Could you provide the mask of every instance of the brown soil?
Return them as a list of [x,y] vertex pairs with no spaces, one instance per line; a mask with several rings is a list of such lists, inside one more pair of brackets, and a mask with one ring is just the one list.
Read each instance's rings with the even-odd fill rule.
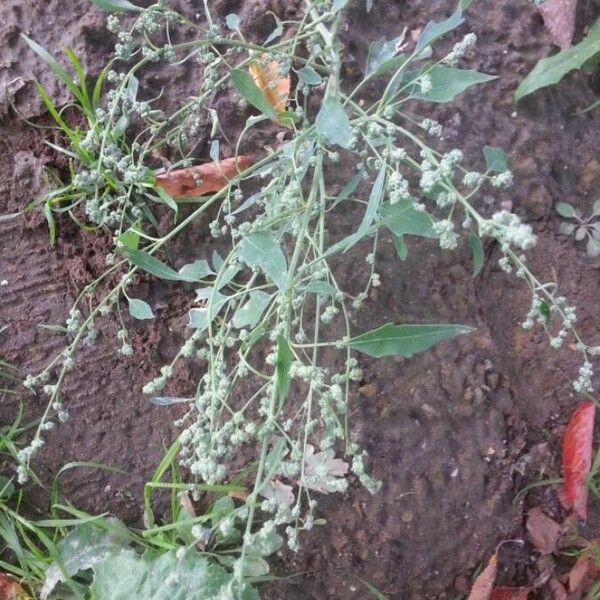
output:
[[[576,354],[567,348],[552,352],[545,336],[519,327],[529,303],[528,291],[496,267],[496,248],[488,246],[485,273],[473,279],[468,249],[445,255],[427,240],[411,244],[408,261],[400,263],[389,240],[383,243],[379,266],[383,283],[367,308],[352,318],[356,332],[387,322],[458,322],[477,326],[476,333],[409,360],[359,358],[365,379],[352,393],[352,429],[370,452],[372,472],[385,482],[380,493],[371,497],[355,482],[344,496],[323,497],[319,509],[328,523],[303,536],[301,552],[280,556],[275,567],[278,574],[304,573],[263,588],[265,599],[318,599],[367,598],[359,578],[367,579],[393,599],[451,599],[468,590],[471,576],[504,538],[523,539],[523,516],[529,504],[512,501],[520,487],[556,470],[556,454],[566,419],[576,402],[569,383],[578,367]],[[510,202],[514,210],[532,224],[540,240],[530,256],[533,269],[544,280],[558,280],[564,293],[578,308],[580,327],[590,342],[600,344],[600,322],[595,314],[600,294],[598,268],[573,241],[557,234],[559,221],[551,205],[563,199],[588,212],[600,194],[597,111],[576,118],[572,112],[594,101],[593,81],[582,73],[515,106],[511,96],[519,80],[552,48],[538,15],[527,0],[477,0],[453,43],[468,29],[478,33],[479,47],[469,66],[499,77],[434,112],[445,127],[444,146],[463,148],[472,168],[482,167],[481,147],[488,143],[508,150],[517,183],[510,192],[482,202]],[[68,461],[95,461],[125,469],[129,475],[74,469],[61,476],[61,492],[78,507],[94,512],[110,510],[127,521],[139,522],[142,486],[176,432],[170,424],[177,411],[153,406],[141,393],[141,387],[175,352],[188,302],[184,294],[168,286],[142,282],[143,294],[159,306],[159,321],[135,325],[135,359],[125,361],[116,353],[115,327],[107,321],[97,346],[83,352],[64,390],[72,420],[51,434],[35,467],[46,482]],[[39,77],[59,105],[67,99],[64,92],[17,35],[23,30],[55,54],[68,45],[81,56],[90,75],[99,72],[112,43],[100,13],[83,0],[47,0],[24,10],[21,0],[5,0],[0,8],[0,44],[6,49],[0,69],[0,214],[21,210],[43,186],[41,167],[64,167],[43,141],[52,137],[47,129],[33,129],[11,111],[8,95],[23,116],[45,124],[30,81]],[[0,289],[0,323],[10,327],[0,339],[0,352],[26,373],[38,371],[61,346],[62,338],[38,326],[62,323],[78,289],[101,270],[106,241],[61,222],[57,246],[50,250],[44,218],[36,214],[0,223],[0,278],[9,282]],[[410,30],[449,13],[448,3],[441,0],[378,0],[368,16],[363,1],[354,0],[344,22],[348,82],[361,71],[369,40],[397,35],[406,24]],[[289,18],[298,4],[274,0],[214,1],[216,15],[238,12],[245,30],[260,38],[273,27],[267,9]],[[510,585],[526,583],[533,574],[530,551],[519,545],[502,575]],[[194,75],[183,68],[175,73],[154,74],[149,84],[168,85],[169,96],[186,95],[193,87]],[[349,287],[364,277],[351,256],[336,268]],[[224,97],[217,108],[234,132],[241,122],[234,102]],[[211,248],[203,228],[194,233],[194,251],[200,256]],[[192,368],[178,373],[178,392],[193,391]],[[45,399],[26,396],[27,415],[40,415]],[[544,489],[534,500],[558,510],[553,491]],[[597,535],[600,515],[593,505],[589,530]],[[13,418],[14,404],[0,407],[2,422]],[[340,215],[339,227],[350,228],[353,215]],[[197,13],[201,2],[193,0],[186,12]],[[205,140],[199,140],[198,156],[206,156]],[[177,259],[187,258],[182,244]]]

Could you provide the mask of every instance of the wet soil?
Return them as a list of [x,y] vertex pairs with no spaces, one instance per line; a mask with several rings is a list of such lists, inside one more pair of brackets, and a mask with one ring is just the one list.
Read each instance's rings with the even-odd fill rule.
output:
[[[485,272],[473,279],[469,249],[446,255],[425,239],[411,243],[408,260],[400,263],[390,240],[383,239],[379,260],[382,284],[365,309],[351,317],[355,331],[364,331],[386,322],[456,322],[476,326],[476,332],[409,360],[359,358],[365,379],[353,389],[350,417],[355,436],[369,449],[372,472],[384,482],[380,493],[372,497],[354,481],[344,496],[322,497],[319,511],[327,524],[303,536],[301,552],[279,556],[274,565],[277,574],[303,573],[264,588],[265,599],[324,599],[368,598],[359,578],[367,579],[394,600],[452,599],[468,590],[472,574],[505,538],[523,539],[523,515],[533,500],[514,496],[527,483],[554,473],[559,442],[567,417],[577,401],[569,384],[578,369],[577,355],[568,348],[550,350],[545,335],[519,327],[529,306],[529,291],[497,268],[497,248],[487,245]],[[583,249],[558,233],[559,220],[551,208],[556,201],[568,201],[589,213],[593,201],[600,197],[600,163],[597,158],[600,127],[596,111],[576,117],[574,111],[593,102],[596,92],[594,79],[579,73],[515,106],[511,95],[519,81],[552,47],[539,16],[527,0],[476,0],[461,31],[445,43],[449,46],[469,29],[479,36],[478,50],[468,66],[499,77],[433,112],[445,128],[444,148],[462,147],[470,167],[483,167],[482,145],[505,147],[515,174],[515,187],[509,192],[483,198],[482,207],[510,206],[533,226],[540,242],[530,254],[531,268],[544,280],[559,281],[564,294],[577,306],[580,325],[590,343],[600,344],[598,263],[588,260]],[[142,291],[159,305],[159,320],[134,326],[134,358],[126,361],[116,352],[115,325],[104,322],[97,346],[83,351],[64,389],[71,420],[50,435],[35,468],[49,482],[63,464],[74,461],[102,462],[125,470],[128,475],[76,468],[61,475],[61,492],[75,505],[92,512],[111,511],[129,522],[140,522],[142,486],[176,432],[171,425],[177,410],[151,405],[140,388],[176,350],[189,300],[175,288],[141,281]],[[112,43],[100,13],[82,0],[48,0],[24,9],[20,0],[5,0],[0,7],[0,44],[7,49],[0,62],[0,215],[20,210],[43,188],[42,167],[64,168],[60,160],[44,143],[53,133],[27,125],[10,106],[42,127],[47,124],[31,83],[35,77],[42,81],[57,104],[66,102],[65,93],[17,35],[24,31],[55,54],[65,45],[74,48],[92,76],[104,64]],[[0,338],[0,351],[26,374],[40,369],[62,346],[62,337],[38,326],[62,323],[80,287],[100,272],[108,241],[62,222],[56,247],[51,250],[43,217],[36,213],[21,219],[0,222],[0,280],[0,324],[10,327]],[[367,16],[362,2],[352,1],[342,31],[348,59],[343,67],[348,86],[361,73],[369,41],[449,15],[450,7],[443,0],[377,1]],[[249,36],[265,37],[273,26],[267,10],[289,19],[298,8],[295,2],[252,0],[247,2],[215,0],[214,11],[220,18],[237,11]],[[194,76],[185,69],[155,74],[148,84],[183,97],[194,87]],[[336,266],[338,277],[350,287],[363,281],[366,273],[360,247]],[[502,574],[508,584],[525,584],[532,573],[532,558],[525,545]],[[244,121],[231,97],[217,103],[221,120],[235,132]],[[196,374],[190,366],[177,374],[178,392],[191,392]],[[203,226],[194,233],[194,251],[208,255],[212,248]],[[44,398],[25,397],[27,415],[40,415]],[[336,227],[349,232],[356,215],[340,212]],[[598,507],[591,506],[589,532],[598,534]],[[6,423],[14,414],[15,404],[0,406],[0,419]],[[554,491],[539,492],[535,502],[555,503]],[[200,11],[200,1],[192,0],[184,9],[190,16]],[[207,157],[206,139],[199,140],[198,157]],[[176,259],[185,259],[186,246],[175,247]],[[413,106],[414,114],[426,116],[424,106]],[[342,186],[349,174],[341,171],[336,174]]]

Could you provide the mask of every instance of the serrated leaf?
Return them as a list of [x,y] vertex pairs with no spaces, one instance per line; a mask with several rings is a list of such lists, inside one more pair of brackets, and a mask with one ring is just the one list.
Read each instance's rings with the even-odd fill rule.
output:
[[266,231],[262,231],[249,234],[243,237],[238,247],[238,253],[240,260],[250,267],[259,268],[269,277],[273,280],[281,291],[285,290],[288,280],[286,259],[278,243],[270,232]]
[[46,600],[57,584],[65,580],[65,576],[72,577],[82,570],[93,568],[111,555],[117,555],[130,544],[130,535],[126,527],[118,519],[103,520],[105,527],[100,526],[96,521],[76,526],[65,538],[58,542],[57,548],[62,568],[54,562],[46,569],[45,580],[40,592],[40,600]]
[[473,277],[476,277],[481,271],[483,267],[484,263],[484,257],[483,246],[481,240],[479,236],[472,232],[468,235],[468,242],[472,253],[473,259]]
[[131,316],[139,320],[146,320],[153,319],[154,315],[152,309],[149,304],[144,301],[140,299],[132,298],[128,298],[128,308]]
[[382,74],[404,62],[406,58],[400,58],[400,61],[393,60],[401,45],[405,37],[406,27],[404,32],[396,38],[389,40],[383,37],[376,41],[370,43],[368,51],[365,73],[366,77]]
[[385,225],[394,235],[398,237],[407,234],[436,239],[438,235],[433,228],[431,216],[425,211],[420,211],[414,208],[413,202],[409,199],[405,199],[393,205],[389,204],[385,204],[380,207],[380,214]]
[[354,349],[376,358],[396,355],[410,357],[429,348],[439,342],[472,332],[474,329],[468,326],[447,324],[429,324],[401,325],[387,324],[376,329],[353,338],[349,340],[348,345]]
[[469,88],[475,85],[496,79],[498,77],[478,72],[474,70],[466,70],[440,65],[435,65],[426,71],[431,80],[431,90],[426,93],[422,93],[419,86],[414,86],[410,97],[437,103],[444,103],[452,101],[455,97]]
[[237,14],[231,13],[225,17],[226,24],[229,29],[234,31],[239,29],[240,21],[240,20]]
[[140,12],[144,10],[143,7],[136,6],[127,0],[91,0],[91,2],[100,8],[106,11],[111,12],[134,11]]
[[329,95],[324,100],[315,121],[317,132],[325,136],[330,144],[336,144],[344,148],[348,148],[353,137],[353,133],[349,118],[338,96]]
[[501,148],[489,146],[484,146],[483,152],[486,163],[487,169],[496,172],[504,172],[508,170],[508,161],[505,152]]
[[278,338],[276,365],[276,376],[278,396],[280,404],[284,401],[289,390],[291,381],[290,374],[290,369],[293,357],[288,341],[281,335]]
[[276,119],[276,112],[264,93],[259,88],[251,75],[240,69],[233,69],[230,75],[234,85],[244,99],[266,116],[271,119]]
[[259,321],[271,300],[271,296],[260,290],[254,290],[249,293],[249,297],[246,303],[237,310],[233,318],[233,326],[239,329],[247,327],[251,329],[255,327]]
[[566,202],[557,202],[554,206],[556,212],[561,216],[567,218],[572,218],[576,217],[576,212],[574,207],[570,204]]
[[573,47],[564,49],[552,56],[540,60],[533,69],[518,86],[514,95],[516,101],[544,87],[558,83],[568,72],[580,68],[590,59],[600,51],[600,19],[598,19],[583,40]]
[[417,54],[425,48],[447,33],[458,27],[464,20],[462,16],[462,10],[460,5],[451,16],[445,20],[440,22],[429,21],[418,38],[414,52]]
[[[193,551],[187,551],[183,557],[179,557],[177,550],[171,550],[156,558],[149,556],[140,557],[132,551],[127,551],[115,556],[110,556],[95,567],[95,575],[91,590],[96,600],[130,600],[134,599],[153,600],[204,600],[218,595],[231,579],[231,575],[222,567]],[[239,596],[240,600],[259,600],[258,593],[248,584]]]
[[320,85],[322,82],[322,78],[316,71],[309,67],[304,67],[296,71],[298,77],[301,82],[310,85]]

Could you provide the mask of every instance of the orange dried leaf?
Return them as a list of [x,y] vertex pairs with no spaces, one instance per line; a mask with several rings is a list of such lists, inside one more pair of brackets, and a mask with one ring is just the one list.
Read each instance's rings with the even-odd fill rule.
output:
[[572,508],[577,516],[582,520],[586,520],[588,491],[586,479],[590,471],[592,460],[592,451],[595,405],[593,401],[584,401],[576,408],[571,417],[564,434],[562,453],[562,466],[564,482],[561,498],[566,508]]
[[219,191],[235,176],[253,163],[253,159],[248,156],[242,155],[236,158],[230,158],[161,174],[156,176],[156,185],[162,188],[173,198],[184,197],[196,197]]
[[497,569],[497,556],[495,553],[490,559],[487,565],[475,580],[467,600],[490,600],[496,577]]
[[276,61],[268,61],[268,56],[264,53],[259,60],[252,62],[249,67],[249,71],[253,78],[256,85],[265,95],[268,101],[275,110],[276,114],[281,114],[285,112],[288,104],[291,85],[291,76],[279,77],[279,63]]

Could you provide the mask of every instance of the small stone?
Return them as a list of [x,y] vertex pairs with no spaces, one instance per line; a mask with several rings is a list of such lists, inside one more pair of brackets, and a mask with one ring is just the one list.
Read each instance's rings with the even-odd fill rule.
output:
[[593,183],[600,177],[600,162],[595,158],[585,164],[582,170],[580,181],[581,186],[582,190],[587,191],[591,188]]
[[500,380],[500,375],[496,372],[488,372],[485,377],[485,381],[487,386],[492,390],[496,390],[498,388]]
[[370,383],[364,385],[359,388],[359,393],[363,396],[369,399],[373,399],[376,395],[378,391],[377,385],[374,383]]
[[408,523],[412,521],[414,516],[412,512],[410,511],[406,511],[401,514],[401,519],[404,523]]
[[530,193],[526,201],[526,207],[529,217],[536,219],[540,219],[549,215],[552,209],[553,201],[551,195],[545,186],[538,186]]

